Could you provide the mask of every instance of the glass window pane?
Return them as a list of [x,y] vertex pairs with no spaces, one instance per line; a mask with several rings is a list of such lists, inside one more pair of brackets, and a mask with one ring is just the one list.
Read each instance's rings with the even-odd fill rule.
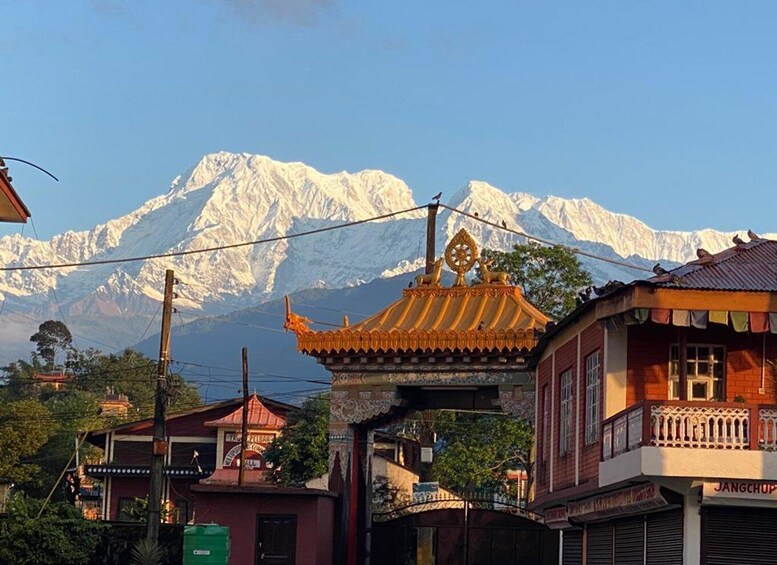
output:
[[714,383],[714,396],[713,400],[722,402],[726,401],[724,387],[724,382],[721,380],[715,380]]
[[670,359],[675,360],[679,359],[679,355],[678,346],[676,345],[672,345],[670,349]]
[[709,358],[710,350],[709,352],[709,347],[705,346],[701,346],[697,348],[698,354],[698,359],[703,360],[705,360]]
[[696,374],[701,375],[708,375],[709,373],[709,363],[706,361],[700,361],[697,366],[698,373]]
[[696,374],[696,366],[695,362],[690,361],[686,363],[686,374],[689,376],[695,376]]
[[724,357],[724,348],[722,347],[714,347],[713,350],[714,359],[722,361]]
[[718,379],[722,379],[723,377],[723,364],[721,363],[714,363],[713,366],[713,376]]
[[688,360],[696,359],[697,358],[696,351],[696,347],[694,346],[687,346],[687,350],[686,354]]
[[674,360],[670,362],[670,374],[675,376],[679,374],[679,365],[678,361]]
[[708,383],[705,381],[697,381],[692,383],[692,398],[696,400],[706,400],[708,397],[707,393],[708,387]]

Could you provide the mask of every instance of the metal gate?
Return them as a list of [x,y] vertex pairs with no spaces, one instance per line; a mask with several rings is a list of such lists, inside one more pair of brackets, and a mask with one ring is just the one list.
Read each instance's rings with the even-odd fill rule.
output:
[[370,559],[371,565],[415,564],[419,562],[452,565],[558,565],[558,534],[542,524],[540,517],[509,501],[480,498],[466,499],[444,496],[435,496],[410,504],[373,513]]

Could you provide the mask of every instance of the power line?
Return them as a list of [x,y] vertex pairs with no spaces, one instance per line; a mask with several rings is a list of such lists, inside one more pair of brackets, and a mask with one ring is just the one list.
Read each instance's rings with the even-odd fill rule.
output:
[[484,219],[480,217],[447,205],[439,204],[440,207],[501,230],[524,237],[529,240],[535,241],[546,245],[564,248],[576,254],[627,268],[648,272],[652,272],[651,269],[624,261],[612,259],[584,251],[578,248],[529,235],[521,231],[512,229],[507,227]]
[[0,271],[21,271],[66,268],[133,262],[190,255],[243,247],[292,239],[359,225],[417,211],[427,207],[424,205],[376,216],[369,218],[302,232],[257,240],[224,245],[207,248],[148,255],[116,259],[110,259],[42,265],[31,265],[12,267],[0,267]]

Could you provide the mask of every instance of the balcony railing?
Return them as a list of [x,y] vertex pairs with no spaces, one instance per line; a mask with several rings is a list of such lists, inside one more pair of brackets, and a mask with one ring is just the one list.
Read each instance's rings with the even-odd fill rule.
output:
[[643,401],[632,406],[607,419],[602,424],[602,450],[601,457],[603,461],[643,446],[739,450],[777,450],[777,406],[732,403],[677,401]]

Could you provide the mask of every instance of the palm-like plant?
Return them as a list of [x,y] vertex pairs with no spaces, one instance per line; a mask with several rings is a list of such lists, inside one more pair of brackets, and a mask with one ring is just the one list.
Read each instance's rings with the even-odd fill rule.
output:
[[160,565],[162,561],[164,553],[162,547],[156,542],[144,538],[137,541],[131,551],[131,559],[132,565]]

